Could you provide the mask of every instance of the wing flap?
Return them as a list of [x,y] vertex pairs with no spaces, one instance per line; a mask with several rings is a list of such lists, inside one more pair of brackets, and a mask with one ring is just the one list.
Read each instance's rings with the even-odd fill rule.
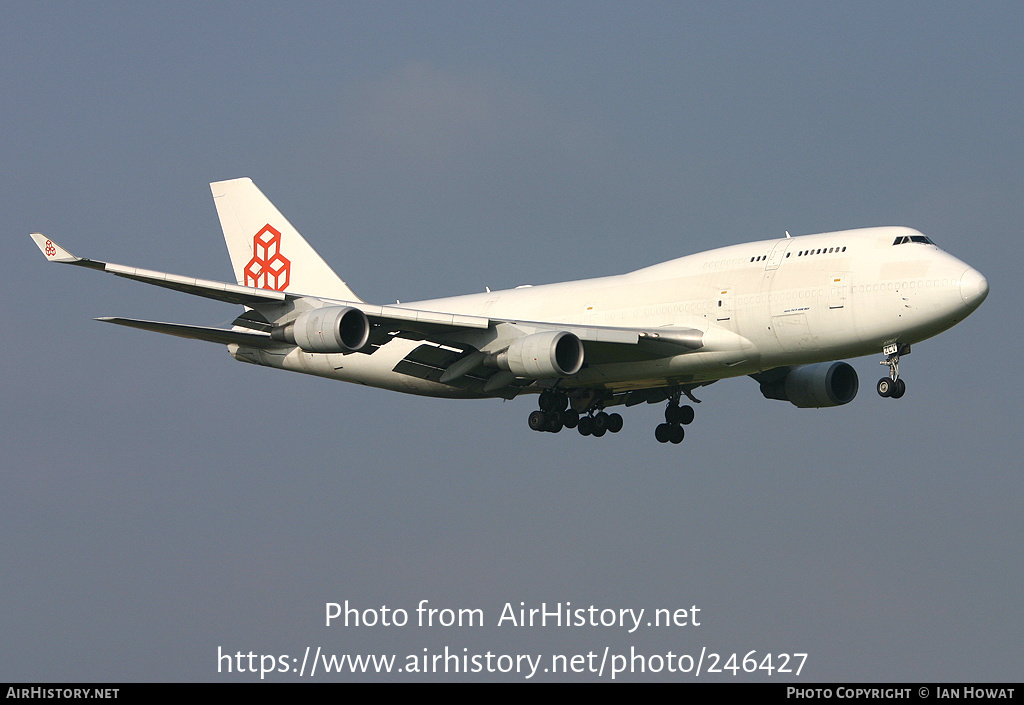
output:
[[465,346],[458,349],[450,346],[433,343],[424,343],[416,348],[397,363],[393,370],[398,373],[468,390],[478,394],[493,395],[508,399],[514,398],[522,387],[530,385],[534,380],[505,379],[506,373],[473,365],[468,371],[454,378],[445,378],[445,373],[452,365],[456,365],[468,356],[480,354]]
[[585,344],[639,345],[655,357],[661,357],[679,354],[686,351],[679,348],[695,350],[703,347],[703,333],[700,329],[676,327],[648,328],[639,328],[596,326],[586,326],[564,323],[507,320],[502,322],[514,325],[530,332],[553,330],[566,331],[574,334]]

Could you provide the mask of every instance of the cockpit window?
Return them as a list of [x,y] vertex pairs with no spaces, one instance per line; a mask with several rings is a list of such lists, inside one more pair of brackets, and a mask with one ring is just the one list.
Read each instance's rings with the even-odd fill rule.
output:
[[902,244],[911,243],[934,244],[928,237],[921,235],[907,235],[896,237],[893,243],[894,246]]

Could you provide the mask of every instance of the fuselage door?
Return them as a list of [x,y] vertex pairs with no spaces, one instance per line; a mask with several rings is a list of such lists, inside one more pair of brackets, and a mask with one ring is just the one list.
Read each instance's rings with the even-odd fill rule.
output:
[[847,283],[848,273],[834,273],[830,276],[829,287],[829,294],[828,301],[829,309],[835,309],[844,308],[846,301]]
[[733,304],[732,287],[719,289],[716,301],[716,318],[719,322],[731,320],[733,316]]
[[777,269],[785,258],[785,254],[791,242],[790,237],[777,242],[770,254],[766,262],[765,271]]

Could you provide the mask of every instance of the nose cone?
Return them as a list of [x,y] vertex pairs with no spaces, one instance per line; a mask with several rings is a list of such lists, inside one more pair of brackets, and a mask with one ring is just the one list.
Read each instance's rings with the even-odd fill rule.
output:
[[984,301],[988,294],[989,288],[987,281],[983,275],[973,268],[969,268],[962,275],[959,283],[960,293],[963,300],[970,309],[976,309]]

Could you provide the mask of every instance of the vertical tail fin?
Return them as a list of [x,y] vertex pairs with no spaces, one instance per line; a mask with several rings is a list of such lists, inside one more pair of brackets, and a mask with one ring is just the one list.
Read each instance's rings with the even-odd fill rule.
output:
[[349,301],[361,301],[256,186],[249,177],[211,183],[211,188],[237,283],[241,285]]

